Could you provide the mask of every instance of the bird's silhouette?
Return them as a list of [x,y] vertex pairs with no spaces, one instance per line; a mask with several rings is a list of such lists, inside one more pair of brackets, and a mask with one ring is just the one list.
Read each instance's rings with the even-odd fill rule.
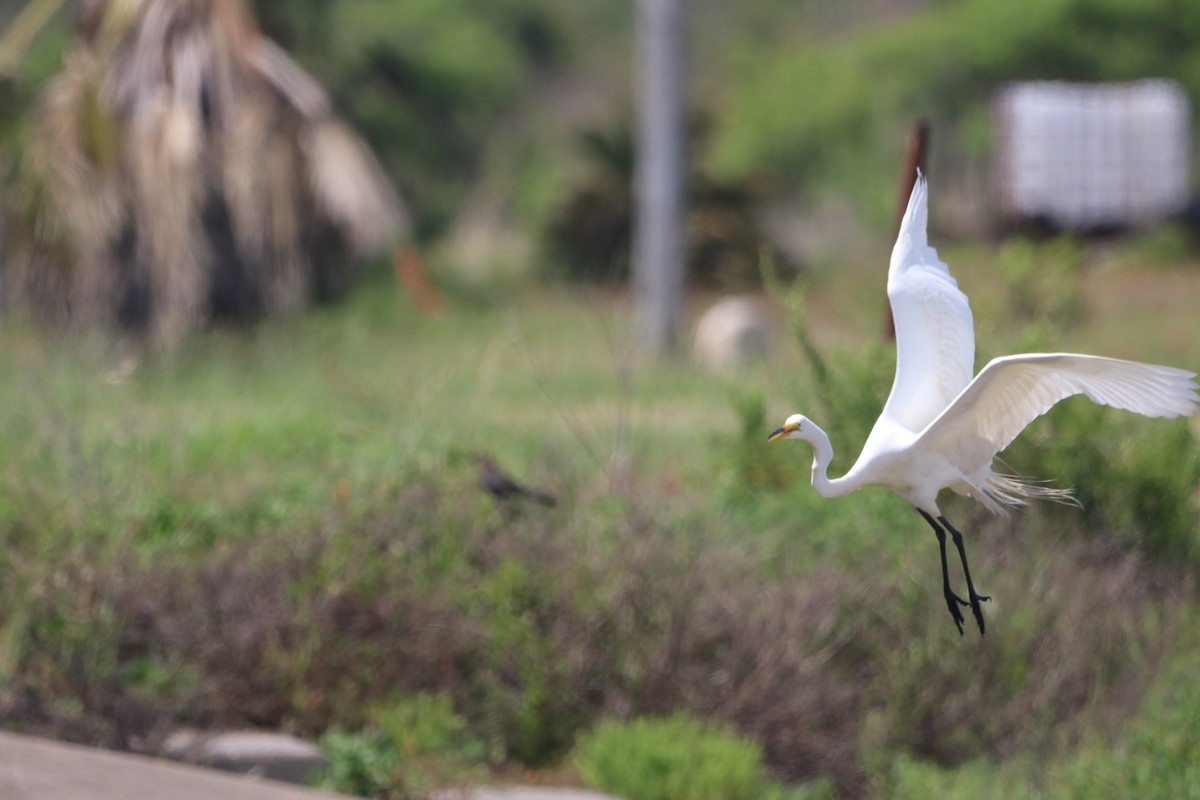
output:
[[550,493],[537,489],[524,486],[501,470],[490,456],[482,453],[476,457],[478,468],[478,483],[481,489],[487,492],[498,502],[507,502],[517,499],[526,499],[542,505],[552,507],[556,505],[556,498]]

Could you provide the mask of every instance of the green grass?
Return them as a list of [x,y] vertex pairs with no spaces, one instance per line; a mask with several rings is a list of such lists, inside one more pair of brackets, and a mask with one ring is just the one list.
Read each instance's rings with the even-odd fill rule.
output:
[[811,793],[785,789],[768,779],[763,768],[761,748],[754,742],[679,715],[662,719],[639,718],[626,723],[606,722],[581,739],[576,749],[575,762],[585,784],[629,800],[765,800],[769,798],[817,799],[827,787],[814,787]]
[[[1128,740],[1132,757],[1191,781],[1178,766],[1191,740],[1170,741],[1169,706],[1141,705],[1171,681],[1185,700],[1195,691],[1190,676],[1174,668],[1194,637],[1195,490],[1200,474],[1194,427],[1069,406],[1037,424],[1010,457],[1014,469],[1078,484],[1089,510],[1034,507],[1008,522],[988,519],[962,500],[947,507],[970,538],[976,583],[991,594],[988,639],[959,639],[939,602],[935,546],[917,515],[884,489],[826,502],[807,488],[809,452],[790,443],[767,447],[764,436],[787,414],[802,409],[837,433],[834,473],[850,465],[890,381],[891,347],[871,344],[876,327],[857,324],[883,308],[878,269],[852,266],[808,285],[808,334],[829,365],[829,378],[815,376],[798,343],[785,335],[772,361],[720,376],[680,359],[660,365],[640,360],[630,339],[625,298],[556,288],[454,289],[443,317],[421,317],[389,281],[373,280],[339,306],[250,330],[207,332],[173,356],[128,361],[121,343],[46,339],[10,321],[0,342],[0,423],[6,446],[0,486],[0,683],[6,726],[125,747],[173,722],[280,725],[315,737],[335,729],[349,769],[393,769],[370,711],[426,694],[445,697],[491,763],[555,764],[589,728],[610,715],[694,714],[758,741],[774,777],[798,784],[825,779],[847,792],[905,796],[936,784],[952,796],[990,782],[1081,786],[1086,766]],[[1184,366],[1200,364],[1186,271],[1119,260],[1081,263],[1070,248],[999,253],[965,247],[946,254],[975,306],[983,353],[1002,353],[1032,339]],[[474,452],[559,495],[559,508],[500,511],[475,487]],[[1081,313],[1059,318],[1057,301],[1029,309],[1030,289],[1082,304]],[[1044,256],[1065,261],[1051,284],[1020,266]]]

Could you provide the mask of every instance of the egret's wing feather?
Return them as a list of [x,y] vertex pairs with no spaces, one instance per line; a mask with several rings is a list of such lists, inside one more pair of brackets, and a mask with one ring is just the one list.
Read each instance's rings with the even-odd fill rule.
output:
[[1025,427],[1061,400],[1081,393],[1096,403],[1155,417],[1189,416],[1197,412],[1200,399],[1194,373],[1168,367],[1086,355],[1058,353],[1017,355],[993,359],[921,436],[919,445],[946,456],[969,476],[990,465],[995,455],[1009,445]]
[[974,350],[973,321],[967,298],[959,289],[947,266],[927,243],[927,185],[923,176],[918,176],[891,257],[887,287],[896,333],[897,359],[895,381],[881,417],[915,433],[922,430],[943,411],[970,381],[973,374]]

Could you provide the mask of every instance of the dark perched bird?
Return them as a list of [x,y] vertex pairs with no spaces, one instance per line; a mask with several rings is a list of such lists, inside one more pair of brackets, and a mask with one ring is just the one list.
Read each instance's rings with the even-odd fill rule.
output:
[[479,469],[478,476],[478,485],[497,500],[506,502],[514,498],[525,498],[546,506],[556,506],[556,498],[547,492],[523,486],[499,469],[495,463],[489,456],[481,454],[476,457]]

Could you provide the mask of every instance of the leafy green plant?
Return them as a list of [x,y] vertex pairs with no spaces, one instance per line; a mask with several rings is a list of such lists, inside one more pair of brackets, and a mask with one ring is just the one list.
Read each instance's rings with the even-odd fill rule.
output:
[[325,734],[321,740],[327,764],[322,774],[314,781],[314,785],[327,790],[371,798],[385,798],[398,781],[397,773],[400,765],[400,756],[389,744],[385,736],[378,732],[346,733],[334,730]]
[[769,782],[761,765],[762,751],[755,743],[680,715],[662,719],[642,718],[627,722],[605,722],[579,740],[575,751],[574,762],[582,780],[588,785],[632,800],[753,800],[766,793]]
[[834,800],[834,783],[827,779],[791,785],[771,780],[761,763],[762,752],[756,743],[677,713],[669,718],[642,718],[628,722],[606,721],[578,741],[573,760],[581,778],[586,784],[631,800]]
[[475,694],[488,728],[492,729],[492,746],[507,756],[527,765],[543,765],[561,756],[567,748],[577,720],[564,666],[555,658],[553,641],[545,627],[557,616],[555,609],[560,600],[551,575],[535,572],[527,565],[511,559],[503,561],[470,597],[471,613],[479,618],[487,632],[487,644],[483,655],[485,667],[477,672]]
[[1098,799],[1103,800],[1131,797],[1171,799],[1180,798],[1200,798],[1200,688],[1189,677],[1195,662],[1188,658],[1178,658],[1165,683],[1169,688],[1151,700],[1119,747],[1094,746],[1067,760],[1053,771],[1047,794],[1072,800]]
[[954,769],[948,769],[926,761],[921,761],[908,757],[900,757],[892,766],[890,778],[883,794],[895,800],[922,800],[933,797],[949,800],[953,798],[972,798],[976,800],[1028,800],[1037,796],[1024,775],[983,760],[971,762]]
[[892,382],[895,355],[877,341],[853,351],[844,349],[827,353],[812,333],[808,317],[805,286],[801,280],[785,287],[769,258],[762,262],[764,289],[785,309],[788,326],[804,354],[809,369],[805,377],[805,391],[796,393],[816,407],[808,415],[819,419],[819,424],[826,428],[832,441],[841,444],[842,450],[836,454],[835,465],[841,463],[846,469],[856,455],[852,448],[863,443],[882,409]]
[[804,784],[771,783],[756,800],[835,800],[837,794],[834,782],[826,777]]
[[952,769],[905,755],[895,759],[876,788],[880,795],[901,800],[936,797],[948,800],[994,800],[1046,798],[1073,800],[1121,800],[1129,797],[1162,799],[1200,798],[1200,693],[1186,675],[1192,671],[1194,645],[1182,647],[1164,681],[1169,688],[1153,697],[1117,742],[1090,740],[1048,767],[1023,757],[1000,763],[979,759]]
[[404,759],[433,755],[442,755],[469,762],[481,762],[485,755],[483,743],[468,733],[466,720],[454,711],[449,695],[421,693],[414,696],[375,706],[370,713],[372,721]]
[[1137,263],[1157,267],[1168,267],[1189,261],[1195,252],[1197,243],[1194,226],[1190,227],[1178,222],[1161,224],[1134,236],[1125,249],[1127,253],[1125,257]]
[[370,711],[371,726],[360,733],[328,732],[321,740],[328,766],[315,778],[315,785],[329,790],[375,798],[401,798],[420,797],[435,787],[469,779],[483,755],[483,744],[466,733],[466,721],[453,711],[449,698],[443,695],[420,694],[375,707]]
[[1118,532],[1149,552],[1192,559],[1200,558],[1200,540],[1196,535],[1198,512],[1193,493],[1200,482],[1200,457],[1196,453],[1196,441],[1185,420],[1148,420],[1096,406],[1082,399],[1071,399],[1050,411],[1023,440],[1018,440],[1004,457],[1014,471],[1051,480],[1056,485],[1073,490],[1091,532],[1102,535]]
[[1008,283],[1008,307],[1011,318],[1019,321],[1047,326],[1060,333],[1078,325],[1086,316],[1086,304],[1079,272],[1083,254],[1081,244],[1071,237],[1062,237],[1046,242],[1036,242],[1026,239],[1015,239],[1005,242],[996,261]]
[[735,410],[739,424],[736,436],[729,444],[730,456],[728,460],[734,472],[734,485],[738,491],[749,492],[786,489],[795,485],[797,481],[805,479],[802,459],[797,458],[796,454],[782,448],[764,448],[765,434],[773,429],[771,421],[767,419],[765,402],[761,395],[749,395],[735,401]]

